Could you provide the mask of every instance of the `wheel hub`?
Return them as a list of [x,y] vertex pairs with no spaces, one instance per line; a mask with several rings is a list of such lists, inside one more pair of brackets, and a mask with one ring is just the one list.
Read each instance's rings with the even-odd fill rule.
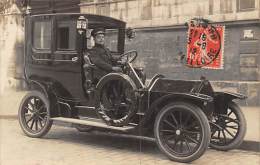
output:
[[221,128],[222,126],[222,128],[226,126],[225,119],[221,118],[220,118],[216,121],[216,125],[217,123]]
[[180,135],[181,134],[181,130],[179,129],[177,129],[175,133],[177,134],[175,135]]

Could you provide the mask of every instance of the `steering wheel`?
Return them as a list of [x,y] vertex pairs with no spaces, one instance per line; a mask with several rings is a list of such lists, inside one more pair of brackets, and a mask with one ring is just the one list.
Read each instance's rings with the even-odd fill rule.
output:
[[137,51],[135,50],[130,50],[132,51],[128,51],[120,55],[120,58],[121,60],[126,59],[125,61],[130,63],[135,60],[138,55]]

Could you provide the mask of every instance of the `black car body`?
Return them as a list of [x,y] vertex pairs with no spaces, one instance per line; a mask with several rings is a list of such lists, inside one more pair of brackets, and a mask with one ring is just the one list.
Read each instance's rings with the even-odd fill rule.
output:
[[[227,150],[238,146],[242,141],[245,134],[245,123],[243,115],[238,106],[231,100],[246,98],[240,94],[218,92],[214,91],[209,81],[204,78],[192,81],[167,79],[162,75],[156,75],[147,83],[142,69],[134,67],[131,62],[138,56],[136,50],[124,53],[125,35],[133,32],[126,28],[125,22],[109,17],[86,14],[45,14],[41,15],[26,16],[25,38],[26,42],[25,51],[25,65],[24,72],[25,79],[31,91],[22,101],[19,111],[19,121],[24,132],[30,137],[40,137],[46,134],[55,120],[72,123],[80,130],[93,128],[134,134],[155,137],[159,147],[170,159],[181,162],[189,162],[198,158],[204,153],[209,143],[212,147],[222,150]],[[110,73],[99,80],[97,84],[86,85],[91,79],[88,74],[96,67],[84,59],[91,47],[89,34],[90,30],[97,27],[102,27],[108,30],[107,38],[109,47],[114,56],[127,57],[128,61],[123,67],[123,73]],[[228,127],[227,122],[234,123],[232,127],[236,132],[232,134]],[[232,113],[236,117],[229,117]],[[172,137],[170,141],[167,136]],[[84,65],[88,65],[87,70]]]

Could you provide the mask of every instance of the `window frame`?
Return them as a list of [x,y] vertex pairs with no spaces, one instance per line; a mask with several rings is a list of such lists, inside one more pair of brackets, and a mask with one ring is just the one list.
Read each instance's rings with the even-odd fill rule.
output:
[[[34,51],[47,52],[51,52],[52,50],[53,33],[53,22],[51,17],[49,16],[41,16],[37,17],[34,17],[32,23],[31,36],[32,44],[32,48]],[[36,22],[45,22],[43,21],[50,22],[50,46],[47,48],[37,48],[35,45],[35,37],[34,33],[35,25]]]
[[[106,29],[107,37],[106,35],[105,42],[105,46],[109,48],[111,52],[119,52],[118,48],[120,40],[119,41],[120,32],[118,28],[115,28],[111,29]],[[110,44],[113,44],[111,40],[111,38],[115,39],[116,40],[116,44],[115,47],[112,47],[114,46]],[[116,34],[115,35],[115,36],[112,35]],[[109,46],[108,44],[109,42]],[[114,49],[112,48],[116,48]]]
[[58,49],[57,41],[58,39],[58,22],[61,21],[70,21],[74,19],[75,19],[76,22],[76,20],[74,16],[68,15],[62,15],[60,16],[55,16],[53,20],[53,25],[57,28],[54,28],[53,35],[53,49],[54,55],[57,54],[69,54],[74,55],[78,53],[78,47],[79,49],[78,40],[78,35],[77,30],[76,28],[75,39],[75,46],[73,50],[69,49]]
[[[55,39],[55,50],[56,52],[71,51],[77,51],[77,33],[76,24],[76,20],[72,19],[57,19],[55,24],[56,28]],[[59,25],[60,22],[75,22],[72,24],[76,26],[75,27],[73,30],[75,31],[73,31],[73,35],[75,35],[74,38],[73,49],[67,48],[69,49],[64,48],[60,48],[58,47],[59,31],[59,27],[60,23]],[[69,29],[69,35],[70,33],[70,26],[65,26],[63,27],[68,27]],[[68,43],[68,47],[70,47],[70,43],[69,41]],[[69,40],[70,41],[70,37]]]

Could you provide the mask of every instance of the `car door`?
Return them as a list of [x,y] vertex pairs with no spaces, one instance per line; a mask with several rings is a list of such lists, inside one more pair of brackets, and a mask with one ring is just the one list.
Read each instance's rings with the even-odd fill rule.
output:
[[56,86],[57,92],[59,96],[65,99],[71,99],[78,102],[84,98],[83,94],[82,79],[82,54],[80,44],[77,44],[79,36],[76,27],[76,23],[77,21],[75,17],[68,15],[61,15],[54,18],[54,35],[53,50],[54,48],[52,59],[53,57],[53,66],[55,69],[55,78],[54,78],[57,82]]
[[32,46],[30,51],[31,56],[31,60],[28,64],[29,69],[28,70],[30,76],[40,81],[48,82],[52,82],[52,89],[59,98],[78,102],[84,97],[82,85],[81,54],[82,54],[79,47],[77,43],[78,39],[78,34],[76,30],[76,20],[74,17],[67,15],[43,15],[41,16],[34,16],[32,20]]

